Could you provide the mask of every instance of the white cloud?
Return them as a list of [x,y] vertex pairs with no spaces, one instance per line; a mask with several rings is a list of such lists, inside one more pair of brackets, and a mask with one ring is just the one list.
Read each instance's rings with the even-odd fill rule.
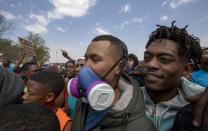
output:
[[132,20],[133,22],[137,22],[142,23],[143,21],[143,19],[141,18],[133,18]]
[[42,15],[39,15],[31,13],[29,16],[31,19],[37,19],[38,23],[42,25],[48,25],[49,21]]
[[96,27],[93,32],[94,33],[97,35],[102,35],[107,34],[105,35],[110,34],[108,30],[103,28],[104,27]]
[[41,34],[49,32],[48,31],[48,29],[43,25],[37,23],[35,24],[24,26],[24,27],[26,30],[31,32]]
[[[24,26],[25,29],[34,33],[44,33],[48,32],[48,29],[45,27],[54,19],[61,19],[65,17],[66,16],[76,17],[80,17],[86,14],[87,14],[89,9],[96,4],[96,0],[49,0],[49,2],[51,2],[55,8],[52,10],[47,12],[47,17],[46,17],[43,15],[34,14],[32,13],[29,15],[30,19],[36,19],[37,21],[35,24]],[[56,27],[57,30],[61,32],[65,32],[67,31],[60,27]],[[44,12],[39,10],[40,14],[44,14]],[[19,5],[21,5],[21,2],[19,2]],[[70,24],[73,22],[67,22]]]
[[54,5],[55,9],[51,11],[48,12],[48,18],[53,19],[61,19],[65,17],[66,16],[76,17],[80,17],[86,14],[90,8],[96,4],[96,0],[50,0],[50,2]]
[[180,6],[191,2],[196,1],[197,0],[171,0],[170,4],[169,4],[172,9],[174,9]]
[[122,22],[120,26],[120,30],[122,30],[124,27],[125,26],[130,23],[127,21],[123,21],[125,22]]
[[65,30],[61,27],[57,26],[56,29],[61,32],[66,32],[66,30]]
[[168,20],[168,16],[164,15],[165,16],[161,16],[160,19],[161,21],[165,21]]
[[42,15],[36,14],[31,13],[29,16],[30,19],[36,19],[37,21],[33,24],[27,25],[23,27],[26,29],[26,30],[34,33],[43,34],[48,32],[48,29],[46,28],[49,23],[49,20],[44,17],[46,16]]
[[119,12],[124,12],[125,13],[130,11],[131,7],[129,4],[125,4],[125,5],[121,7],[121,11]]
[[200,41],[201,47],[206,46],[208,46],[208,34],[203,35],[200,39],[202,39]]
[[9,12],[2,10],[1,9],[0,14],[3,15],[6,19],[10,20],[15,19],[21,19],[22,17],[22,15],[15,16],[15,15]]
[[169,2],[171,1],[169,0],[164,0],[162,4],[162,6],[166,6],[168,3]]

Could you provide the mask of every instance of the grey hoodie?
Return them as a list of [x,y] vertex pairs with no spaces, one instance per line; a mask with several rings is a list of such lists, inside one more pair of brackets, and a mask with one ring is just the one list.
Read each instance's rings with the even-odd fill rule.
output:
[[7,69],[1,66],[0,67],[0,106],[4,106],[14,104],[18,103],[17,102],[21,97],[21,93],[23,92],[24,86],[24,82],[22,78],[16,74],[7,70]]

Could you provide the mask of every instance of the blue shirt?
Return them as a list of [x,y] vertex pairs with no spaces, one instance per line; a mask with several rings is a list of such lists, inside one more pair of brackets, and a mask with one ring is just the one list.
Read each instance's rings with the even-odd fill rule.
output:
[[71,119],[73,119],[75,111],[75,107],[77,99],[78,98],[75,98],[70,95],[68,95],[68,105],[70,112],[69,114]]
[[200,71],[194,72],[192,74],[192,82],[200,85],[204,87],[208,87],[208,72],[207,72],[203,70],[198,70]]
[[8,70],[12,72],[14,69],[15,68],[12,67],[8,68]]

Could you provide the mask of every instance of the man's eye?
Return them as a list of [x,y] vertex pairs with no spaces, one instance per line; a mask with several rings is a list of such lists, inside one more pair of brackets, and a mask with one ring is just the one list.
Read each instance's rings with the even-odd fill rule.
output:
[[147,61],[151,59],[151,57],[149,56],[144,56],[144,61]]
[[92,58],[93,62],[97,62],[101,60],[97,57],[94,57]]
[[160,61],[163,63],[169,63],[173,60],[165,58],[161,58]]

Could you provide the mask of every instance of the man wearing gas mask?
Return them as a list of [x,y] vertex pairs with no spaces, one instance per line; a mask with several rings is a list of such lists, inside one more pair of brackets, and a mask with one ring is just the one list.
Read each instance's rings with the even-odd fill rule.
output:
[[127,75],[123,72],[127,61],[127,57],[128,53],[126,45],[122,41],[117,38],[110,35],[102,35],[94,38],[91,42],[87,49],[85,56],[86,60],[86,64],[80,71],[77,77],[72,78],[69,82],[67,88],[70,95],[79,99],[76,104],[75,115],[72,124],[72,131],[98,131],[103,130],[108,131],[122,131],[120,130],[132,131],[136,130],[149,131],[155,130],[151,122],[146,118],[145,111],[145,107],[143,98],[142,93],[137,82],[133,80]]

